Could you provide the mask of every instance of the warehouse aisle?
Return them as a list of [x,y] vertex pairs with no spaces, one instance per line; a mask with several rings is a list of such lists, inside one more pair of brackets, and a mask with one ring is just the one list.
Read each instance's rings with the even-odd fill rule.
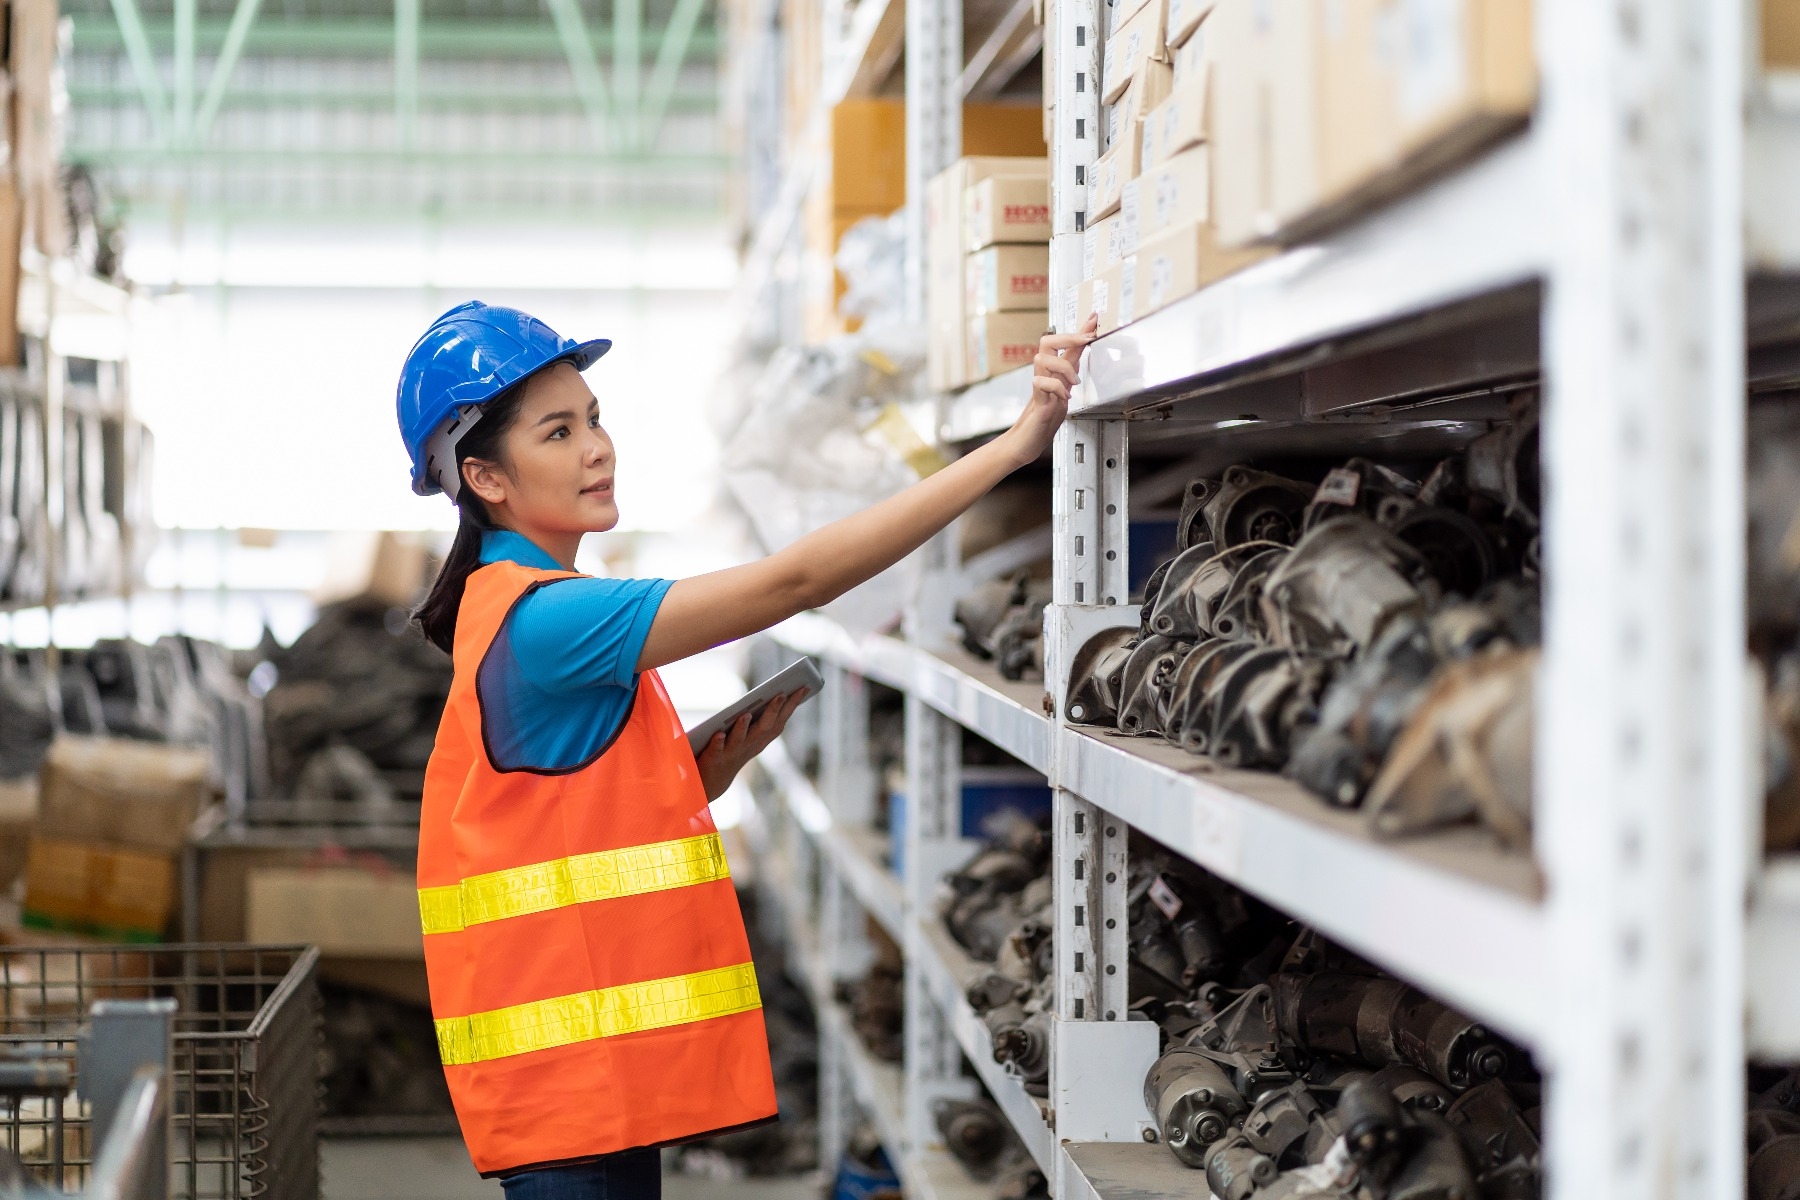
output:
[[[321,1143],[323,1200],[496,1200],[503,1195],[499,1184],[477,1177],[460,1139],[445,1137],[392,1139],[327,1139]],[[664,1181],[664,1200],[813,1200],[819,1191],[810,1176],[773,1180],[717,1181],[670,1174]]]

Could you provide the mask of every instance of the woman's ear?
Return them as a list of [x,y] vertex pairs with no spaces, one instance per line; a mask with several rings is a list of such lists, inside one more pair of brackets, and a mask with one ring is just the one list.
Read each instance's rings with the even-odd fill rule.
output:
[[504,503],[506,496],[506,480],[504,474],[496,464],[481,460],[470,458],[461,463],[464,485],[469,488],[486,504],[491,506]]

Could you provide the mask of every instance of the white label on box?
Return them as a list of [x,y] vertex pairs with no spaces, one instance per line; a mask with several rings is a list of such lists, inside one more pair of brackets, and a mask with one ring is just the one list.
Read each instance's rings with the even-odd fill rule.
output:
[[1117,145],[1121,120],[1127,107],[1122,100],[1107,107],[1105,119],[1106,123],[1106,146],[1108,150]]
[[1180,185],[1179,174],[1174,171],[1167,171],[1157,175],[1154,201],[1155,211],[1155,228],[1160,229],[1166,227],[1170,222],[1180,203]]
[[1135,318],[1133,305],[1135,285],[1136,264],[1134,260],[1127,260],[1121,272],[1118,325],[1129,324]]
[[1104,324],[1109,305],[1109,285],[1107,279],[1097,277],[1092,286],[1092,308],[1094,312],[1100,315],[1102,324]]
[[1153,311],[1160,308],[1165,303],[1173,281],[1173,261],[1167,252],[1155,254],[1149,264],[1147,296],[1148,310]]
[[1403,0],[1388,13],[1397,15],[1402,24],[1398,31],[1400,58],[1400,109],[1408,121],[1424,118],[1461,94],[1465,87],[1464,0]]
[[1114,263],[1122,260],[1126,254],[1124,225],[1122,219],[1114,222],[1109,228],[1109,242],[1106,265],[1110,267]]
[[1156,162],[1156,124],[1153,113],[1142,122],[1140,146],[1140,170],[1149,170]]
[[1096,271],[1096,263],[1098,251],[1098,235],[1099,229],[1097,225],[1087,227],[1082,234],[1082,279],[1092,278]]
[[1079,329],[1085,318],[1085,314],[1079,314],[1079,286],[1065,289],[1064,306],[1064,318],[1062,324],[1063,332],[1073,332]]
[[1129,253],[1135,249],[1138,234],[1140,179],[1134,179],[1125,185],[1122,194],[1120,215],[1117,217],[1123,251]]

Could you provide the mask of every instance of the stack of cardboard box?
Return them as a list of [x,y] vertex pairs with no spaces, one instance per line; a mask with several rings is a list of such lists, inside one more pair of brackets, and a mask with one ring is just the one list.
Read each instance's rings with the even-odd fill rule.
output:
[[942,391],[964,386],[1029,363],[1049,322],[1048,246],[1050,233],[1048,162],[1046,158],[966,157],[930,181],[927,199],[927,254],[928,378],[931,386]]
[[62,737],[53,744],[42,769],[39,811],[27,854],[23,919],[26,926],[75,932],[128,941],[154,941],[162,939],[177,906],[179,857],[190,826],[211,796],[210,755],[202,749],[104,738]]
[[[830,122],[829,169],[820,173],[807,197],[804,215],[807,268],[802,332],[809,343],[856,330],[858,322],[839,313],[838,305],[847,283],[835,269],[834,260],[840,239],[851,226],[868,217],[886,217],[906,204],[905,103],[900,99],[848,99],[832,109]],[[965,149],[972,155],[1042,157],[1045,153],[1037,107],[999,103],[964,105],[961,131]]]
[[1536,95],[1529,0],[1441,0],[1431,21],[1410,20],[1406,0],[1121,0],[1114,8],[1102,64],[1105,151],[1093,166],[1084,235],[1082,283],[1063,294],[1062,322],[1072,327],[1094,312],[1103,333],[1157,310],[1273,252],[1276,244],[1314,235],[1422,180],[1525,120]]
[[1212,70],[1204,33],[1214,0],[1127,0],[1113,9],[1114,27],[1105,44],[1102,69],[1106,149],[1093,167],[1082,249],[1082,283],[1064,292],[1063,325],[1075,328],[1092,312],[1102,334],[1158,309],[1256,260],[1260,250],[1222,251],[1212,222],[1213,152],[1209,144]]

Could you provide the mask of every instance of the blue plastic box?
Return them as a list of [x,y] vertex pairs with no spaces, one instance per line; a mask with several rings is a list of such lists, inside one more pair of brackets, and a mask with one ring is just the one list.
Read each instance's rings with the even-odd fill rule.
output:
[[[962,788],[960,836],[979,840],[986,836],[985,826],[989,816],[1003,810],[1015,810],[1035,821],[1048,821],[1052,810],[1052,793],[1044,776],[1026,767],[996,766],[966,766],[961,769]],[[889,793],[890,864],[896,874],[904,874],[904,848],[906,824],[906,800],[904,792]]]

